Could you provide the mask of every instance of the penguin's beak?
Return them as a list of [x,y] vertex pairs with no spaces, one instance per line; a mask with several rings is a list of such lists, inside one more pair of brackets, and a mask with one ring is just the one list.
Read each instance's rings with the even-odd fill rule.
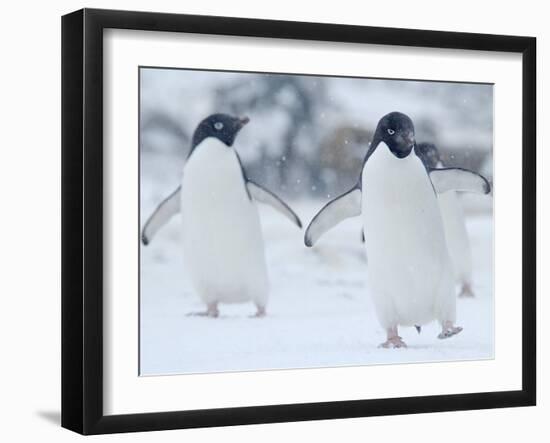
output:
[[238,128],[240,129],[247,124],[250,120],[247,116],[238,119]]

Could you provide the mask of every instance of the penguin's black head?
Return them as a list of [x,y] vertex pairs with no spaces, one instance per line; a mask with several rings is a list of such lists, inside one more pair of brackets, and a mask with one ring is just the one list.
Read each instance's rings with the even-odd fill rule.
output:
[[440,154],[437,148],[434,144],[430,143],[420,143],[415,146],[415,152],[422,161],[425,167],[429,169],[435,169],[441,161]]
[[380,142],[384,142],[395,156],[399,158],[403,158],[409,155],[415,144],[415,134],[413,122],[407,115],[399,112],[391,112],[383,117],[379,122],[376,129],[371,146],[374,150]]
[[194,133],[192,140],[192,148],[196,147],[199,144],[205,139],[209,137],[214,137],[218,139],[229,147],[233,145],[237,134],[243,126],[249,122],[249,118],[245,117],[241,118],[235,117],[225,114],[217,113],[219,114],[213,114],[201,121]]

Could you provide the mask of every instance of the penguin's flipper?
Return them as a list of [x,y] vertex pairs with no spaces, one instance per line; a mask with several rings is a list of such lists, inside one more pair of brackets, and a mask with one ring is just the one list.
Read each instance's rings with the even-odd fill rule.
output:
[[313,246],[322,235],[329,230],[345,219],[357,216],[361,214],[361,188],[355,187],[325,205],[315,216],[310,223],[306,231],[304,239],[305,244],[309,247]]
[[302,228],[302,224],[300,219],[294,211],[281,199],[275,194],[256,183],[250,180],[247,180],[246,184],[250,197],[258,202],[270,205],[276,210],[286,217],[300,228]]
[[148,245],[151,241],[158,230],[164,226],[174,215],[180,212],[180,201],[181,185],[176,190],[160,203],[144,225],[141,236],[141,239],[144,245]]
[[491,191],[491,187],[486,178],[472,171],[461,168],[440,168],[436,169],[430,169],[429,176],[436,192],[440,194],[453,190],[454,191],[460,191],[477,193],[482,194],[487,194]]

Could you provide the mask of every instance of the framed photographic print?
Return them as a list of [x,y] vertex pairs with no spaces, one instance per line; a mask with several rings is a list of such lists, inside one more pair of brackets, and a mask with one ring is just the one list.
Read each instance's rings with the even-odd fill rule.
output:
[[536,291],[535,78],[536,42],[534,38],[217,17],[84,9],[62,17],[63,292],[62,297],[62,426],[84,434],[92,434],[535,405],[536,397]]

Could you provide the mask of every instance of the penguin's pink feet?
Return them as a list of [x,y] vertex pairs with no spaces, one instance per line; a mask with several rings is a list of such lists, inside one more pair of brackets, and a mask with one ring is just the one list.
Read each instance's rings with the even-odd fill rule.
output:
[[453,322],[447,321],[443,323],[442,330],[442,331],[438,336],[439,339],[445,339],[453,336],[458,334],[459,333],[463,330],[463,328],[459,326],[454,326]]
[[199,316],[204,317],[217,318],[219,315],[219,311],[217,305],[217,303],[211,303],[207,304],[207,309],[206,311],[196,312],[192,312],[186,315],[191,316]]
[[473,298],[474,296],[473,290],[472,290],[470,282],[466,282],[462,284],[461,289],[459,295],[460,298]]
[[389,338],[384,342],[379,345],[379,348],[391,349],[396,348],[407,348],[407,346],[400,336],[394,336],[396,337]]
[[387,329],[387,340],[379,345],[379,348],[391,349],[398,348],[406,348],[407,346],[405,342],[402,339],[397,333],[397,327]]
[[252,314],[251,318],[262,318],[266,316],[266,310],[265,306],[258,306],[257,304],[257,311],[253,316]]

